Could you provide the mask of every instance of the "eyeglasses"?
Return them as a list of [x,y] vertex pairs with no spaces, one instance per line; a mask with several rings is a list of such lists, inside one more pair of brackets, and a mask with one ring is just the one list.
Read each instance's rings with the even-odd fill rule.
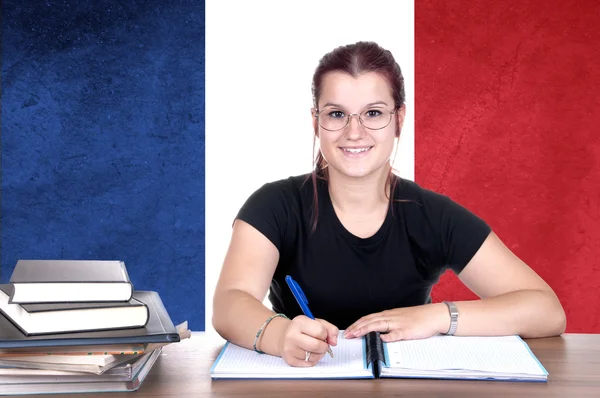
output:
[[385,109],[374,108],[366,110],[359,114],[350,114],[346,115],[343,111],[335,109],[325,109],[317,112],[315,116],[319,124],[323,129],[331,131],[337,131],[346,127],[349,123],[352,116],[357,116],[361,125],[370,130],[379,130],[384,128],[389,125],[393,115],[397,110],[391,111]]

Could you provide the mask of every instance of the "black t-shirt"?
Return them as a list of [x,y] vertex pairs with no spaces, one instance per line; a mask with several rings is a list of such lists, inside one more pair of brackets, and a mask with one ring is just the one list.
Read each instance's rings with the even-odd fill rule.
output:
[[237,217],[253,226],[270,240],[279,250],[280,257],[271,285],[269,296],[274,311],[286,314],[290,319],[303,313],[285,282],[285,275],[291,275],[303,289],[313,315],[331,322],[342,330],[362,316],[388,309],[431,303],[430,290],[447,268],[459,273],[477,251],[491,230],[482,219],[447,197],[421,187],[414,182],[398,177],[394,197],[401,200],[390,207],[381,228],[371,237],[361,238],[350,233],[337,218],[329,194],[326,181],[318,180],[319,211],[317,229],[311,233],[311,216],[313,209],[313,185],[309,174],[267,183],[252,194],[239,211]]

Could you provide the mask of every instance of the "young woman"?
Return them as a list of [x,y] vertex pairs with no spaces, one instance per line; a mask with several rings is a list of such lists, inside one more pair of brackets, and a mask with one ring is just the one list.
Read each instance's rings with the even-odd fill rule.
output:
[[[238,345],[280,357],[293,366],[314,366],[337,342],[339,331],[344,330],[343,338],[358,338],[372,331],[379,331],[384,341],[425,338],[438,334],[475,335],[499,335],[518,334],[524,337],[540,337],[562,334],[565,329],[565,313],[555,293],[542,279],[507,248],[483,220],[447,197],[423,188],[392,173],[390,160],[405,118],[404,83],[400,68],[390,52],[371,42],[360,42],[338,48],[321,58],[313,79],[314,108],[312,112],[314,131],[320,149],[312,173],[267,183],[251,195],[241,209],[234,223],[231,241],[214,295],[213,326],[222,337]],[[480,299],[471,301],[431,303],[430,291],[446,268],[452,270]],[[291,275],[304,291],[315,320],[304,315],[285,281],[285,275]],[[261,303],[269,287],[273,311]]]

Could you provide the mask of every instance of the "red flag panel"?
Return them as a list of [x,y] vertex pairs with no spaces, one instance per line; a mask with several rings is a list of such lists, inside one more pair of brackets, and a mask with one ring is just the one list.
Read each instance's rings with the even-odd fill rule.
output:
[[[422,185],[448,195],[485,219],[508,246],[543,277],[557,292],[567,312],[567,332],[600,333],[600,210],[600,22],[600,3],[596,0],[572,0],[559,2],[507,0],[492,2],[420,0],[415,3],[415,180]],[[434,300],[476,298],[453,274],[446,273],[433,292]]]

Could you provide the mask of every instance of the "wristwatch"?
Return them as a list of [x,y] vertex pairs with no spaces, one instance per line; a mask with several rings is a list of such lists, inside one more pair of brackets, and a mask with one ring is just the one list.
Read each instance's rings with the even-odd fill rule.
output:
[[447,306],[449,311],[451,320],[449,329],[447,333],[443,333],[446,335],[450,335],[451,336],[455,334],[457,327],[458,313],[458,309],[455,303],[454,302],[450,302],[444,301],[443,303]]

